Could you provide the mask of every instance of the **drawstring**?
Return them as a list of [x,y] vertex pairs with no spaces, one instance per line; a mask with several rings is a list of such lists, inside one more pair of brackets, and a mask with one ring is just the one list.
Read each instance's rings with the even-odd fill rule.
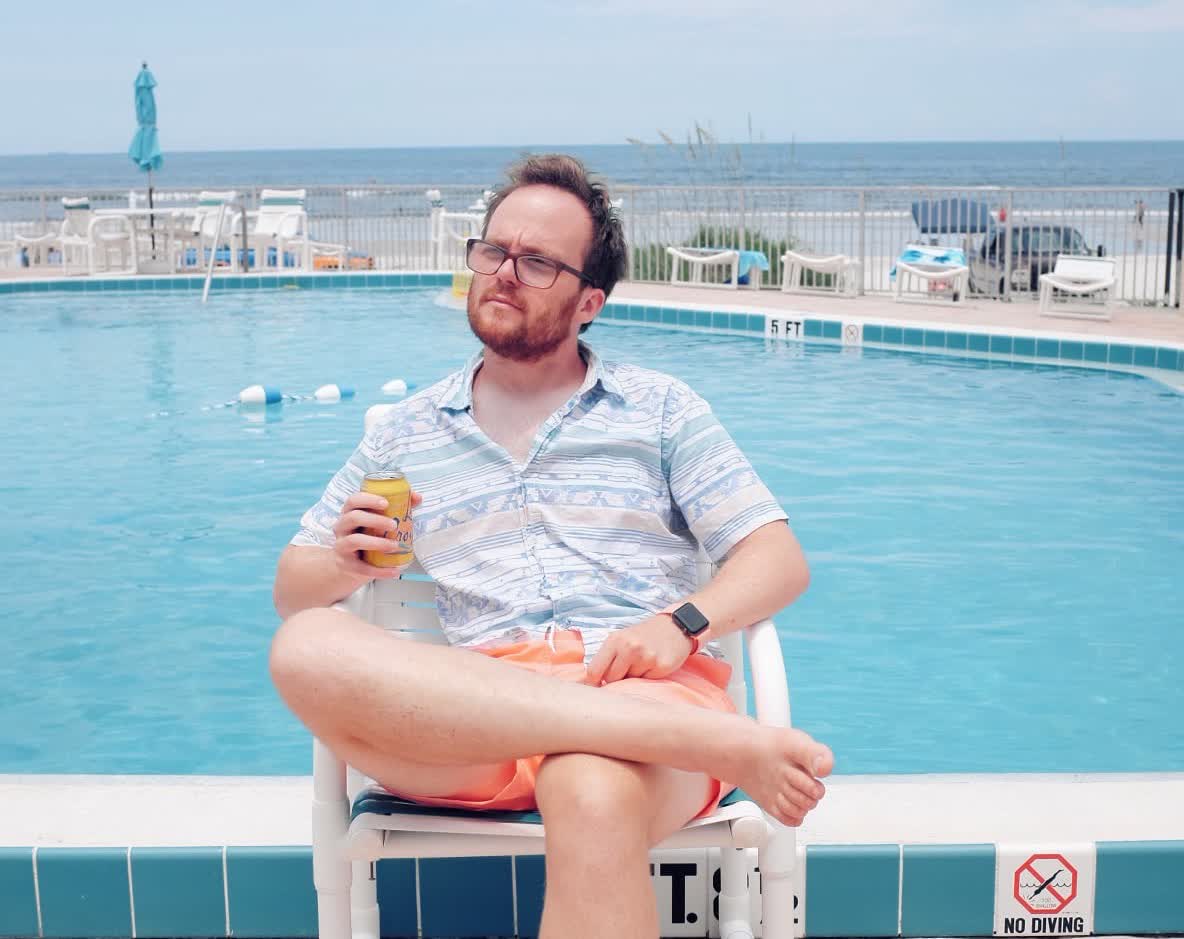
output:
[[548,623],[545,637],[553,653],[558,651],[555,644],[555,630],[554,621]]

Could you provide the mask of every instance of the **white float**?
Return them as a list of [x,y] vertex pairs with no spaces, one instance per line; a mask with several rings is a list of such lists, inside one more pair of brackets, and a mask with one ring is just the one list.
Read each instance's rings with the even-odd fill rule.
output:
[[382,392],[387,395],[404,395],[415,385],[410,385],[404,380],[400,378],[396,378],[386,382],[382,386]]
[[327,384],[317,388],[313,393],[313,397],[319,402],[335,402],[347,399],[353,398],[355,394],[355,389],[351,387],[335,384]]
[[281,391],[276,387],[257,384],[246,387],[239,392],[238,401],[243,404],[270,404],[279,403],[282,399]]

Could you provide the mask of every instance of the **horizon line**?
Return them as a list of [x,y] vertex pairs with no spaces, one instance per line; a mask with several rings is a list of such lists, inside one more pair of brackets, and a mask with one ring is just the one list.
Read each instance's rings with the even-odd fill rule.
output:
[[[164,154],[267,153],[365,151],[461,150],[469,149],[514,150],[561,150],[566,147],[590,148],[651,146],[659,149],[684,147],[684,142],[669,144],[664,141],[640,141],[636,143],[625,140],[619,143],[511,144],[438,144],[406,145],[257,147],[202,149],[166,149]],[[1184,138],[1081,138],[949,139],[924,138],[884,140],[808,140],[750,141],[717,141],[716,146],[724,147],[743,146],[831,146],[942,144],[1028,144],[1038,143],[1058,145],[1089,143],[1128,143],[1151,144],[1184,143]],[[54,150],[48,151],[13,153],[0,153],[0,159],[64,156],[127,156],[124,151],[93,151]]]

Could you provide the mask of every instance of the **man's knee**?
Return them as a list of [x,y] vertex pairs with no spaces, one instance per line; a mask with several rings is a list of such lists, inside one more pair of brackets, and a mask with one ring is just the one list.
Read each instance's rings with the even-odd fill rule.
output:
[[635,764],[589,754],[570,753],[549,756],[542,762],[536,782],[536,800],[548,826],[576,827],[602,836],[614,831],[637,832],[644,838],[650,811],[645,783]]
[[284,621],[274,635],[270,649],[269,667],[273,682],[286,698],[290,692],[307,686],[313,678],[324,676],[326,664],[326,640],[331,633],[334,619],[342,615],[330,609],[313,608],[298,612]]

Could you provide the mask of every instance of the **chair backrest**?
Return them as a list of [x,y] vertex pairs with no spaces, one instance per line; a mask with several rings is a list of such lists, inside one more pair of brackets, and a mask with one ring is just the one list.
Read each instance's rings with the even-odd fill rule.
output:
[[[201,191],[199,195],[198,208],[193,220],[192,233],[210,238],[217,238],[221,233],[217,230],[221,206],[234,203],[238,196],[238,192],[233,190],[217,191]],[[223,219],[223,230],[232,230],[233,213],[228,209]]]
[[285,190],[277,189],[263,189],[260,195],[259,205],[254,232],[259,235],[292,238],[304,230],[306,189]]
[[[400,638],[442,645],[448,644],[440,623],[436,602],[436,585],[416,559],[399,580],[372,581],[351,596],[349,603],[352,612],[369,622],[382,627],[389,633]],[[732,675],[727,691],[739,713],[748,712],[748,697],[744,671],[744,643],[740,632],[734,632],[717,641],[724,658],[732,667]],[[371,430],[384,414],[396,405],[382,404],[369,407],[364,418],[366,430]],[[698,562],[697,583],[706,583],[714,573],[714,565],[701,548]]]
[[84,238],[88,236],[89,223],[92,217],[91,203],[88,197],[81,197],[77,198],[62,198],[62,203],[64,212],[63,229],[63,234]]
[[1089,280],[1113,279],[1115,273],[1116,263],[1114,258],[1060,254],[1055,261],[1054,274],[1076,279]]

